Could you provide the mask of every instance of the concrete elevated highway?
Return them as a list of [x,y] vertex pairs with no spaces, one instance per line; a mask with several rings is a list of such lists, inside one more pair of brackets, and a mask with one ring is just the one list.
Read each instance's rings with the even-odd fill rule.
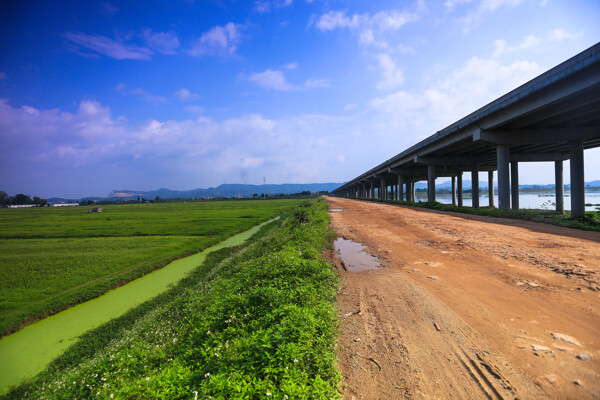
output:
[[[435,201],[435,178],[451,176],[453,204],[463,205],[462,177],[464,172],[471,172],[473,207],[479,207],[479,172],[487,170],[489,187],[494,189],[493,172],[497,170],[498,188],[498,205],[500,209],[519,208],[519,162],[554,161],[556,193],[556,212],[564,213],[563,161],[570,160],[571,214],[574,219],[585,215],[584,174],[584,150],[600,146],[600,42],[586,50],[526,83],[476,111],[353,179],[333,191],[334,196],[376,198],[415,201],[415,182],[428,180],[428,201]],[[494,196],[490,194],[490,206],[494,206]]]

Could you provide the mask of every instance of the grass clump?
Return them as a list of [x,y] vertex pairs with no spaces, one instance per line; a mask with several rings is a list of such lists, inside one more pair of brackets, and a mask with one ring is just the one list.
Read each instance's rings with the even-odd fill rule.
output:
[[188,278],[169,292],[88,335],[36,379],[8,394],[6,398],[151,398],[178,399],[210,398],[217,399],[300,398],[329,399],[339,397],[337,387],[339,376],[335,366],[336,309],[335,300],[338,278],[334,269],[323,260],[322,251],[332,238],[326,202],[319,198],[289,213],[273,228],[251,244],[230,255],[218,252]]
[[424,208],[444,211],[448,211],[502,218],[509,218],[525,220],[545,223],[583,230],[600,231],[600,211],[588,211],[585,216],[577,219],[572,219],[569,210],[562,214],[558,214],[544,210],[533,209],[503,210],[497,208],[481,207],[483,208],[463,207],[435,202],[413,202],[390,200],[385,200],[365,198],[363,200]]

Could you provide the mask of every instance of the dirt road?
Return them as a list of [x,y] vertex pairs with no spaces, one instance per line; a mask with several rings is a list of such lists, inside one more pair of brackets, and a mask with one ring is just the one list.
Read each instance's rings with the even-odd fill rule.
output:
[[600,233],[581,231],[535,223],[423,210],[330,197],[330,207],[347,210],[332,213],[332,223],[339,236],[365,244],[368,252],[379,257],[384,268],[356,273],[342,270],[338,259],[342,282],[338,303],[342,320],[339,344],[340,369],[344,378],[345,399],[451,398],[529,399],[536,398],[600,398]]

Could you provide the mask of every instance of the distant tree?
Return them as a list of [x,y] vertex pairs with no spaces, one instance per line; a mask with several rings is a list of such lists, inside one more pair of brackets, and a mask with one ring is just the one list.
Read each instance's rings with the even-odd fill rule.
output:
[[302,191],[300,194],[304,196],[308,196],[312,193],[309,191]]
[[19,205],[30,204],[34,203],[33,202],[29,196],[24,194],[16,194],[12,200],[12,204]]
[[2,191],[0,191],[0,206],[6,205],[10,204],[9,203],[10,198],[6,192]]
[[38,196],[34,196],[33,201],[33,203],[41,207],[46,205],[47,204],[47,200],[39,197]]
[[255,199],[258,199],[259,197],[260,196],[256,193],[254,193],[252,197]]
[[161,200],[159,196],[156,196],[154,199],[155,202],[159,202]]

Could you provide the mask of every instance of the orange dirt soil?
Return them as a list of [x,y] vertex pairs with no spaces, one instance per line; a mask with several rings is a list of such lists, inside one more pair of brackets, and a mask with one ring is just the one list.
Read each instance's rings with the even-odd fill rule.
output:
[[339,236],[365,244],[368,252],[380,258],[383,268],[357,273],[345,271],[338,258],[332,257],[339,269],[342,280],[338,301],[340,313],[339,367],[343,377],[344,399],[441,399],[458,398],[527,399],[538,398],[575,399],[600,397],[600,233],[582,231],[525,221],[474,216],[329,197],[330,207],[347,210],[331,213],[333,226]]

